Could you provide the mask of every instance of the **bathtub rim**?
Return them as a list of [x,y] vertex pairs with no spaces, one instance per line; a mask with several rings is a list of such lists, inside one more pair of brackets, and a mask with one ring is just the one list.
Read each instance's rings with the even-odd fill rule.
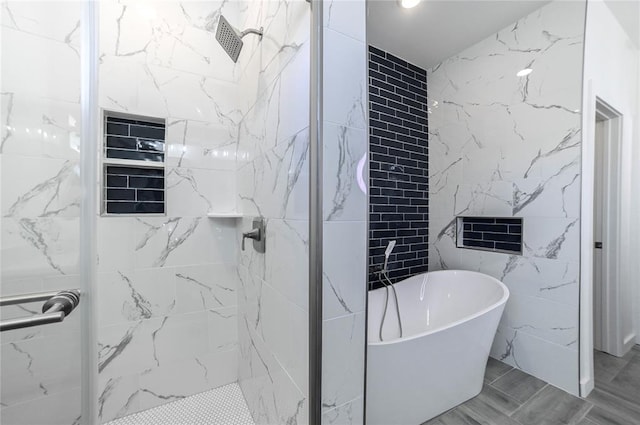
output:
[[[393,284],[396,285],[404,282],[417,276],[421,276],[427,274],[441,274],[456,272],[479,275],[491,279],[503,289],[503,296],[495,303],[473,314],[467,316],[443,326],[407,337],[397,338],[389,341],[367,342],[367,346],[380,346],[391,345],[420,338],[442,331],[452,328],[466,322],[470,321],[487,313],[505,304],[510,295],[510,291],[506,285],[498,279],[487,274],[475,271],[456,269],[440,270],[419,274],[402,280]],[[377,288],[380,290],[385,288]]]

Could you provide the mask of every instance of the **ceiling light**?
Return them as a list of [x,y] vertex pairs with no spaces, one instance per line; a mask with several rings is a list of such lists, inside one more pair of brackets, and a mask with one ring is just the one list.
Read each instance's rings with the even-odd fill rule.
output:
[[408,8],[406,9],[412,8],[416,6],[420,3],[421,0],[398,0],[399,5],[403,8]]
[[521,70],[515,74],[519,77],[523,77],[528,75],[532,73],[533,71],[534,70],[530,68],[526,68]]

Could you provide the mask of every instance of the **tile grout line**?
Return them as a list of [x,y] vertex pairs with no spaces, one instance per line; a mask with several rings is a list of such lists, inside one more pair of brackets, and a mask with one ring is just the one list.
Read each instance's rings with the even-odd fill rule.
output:
[[496,388],[492,386],[493,382],[494,383],[499,379],[501,378],[510,372],[516,368],[514,368],[512,367],[511,369],[505,372],[497,377],[493,380],[489,382],[487,382],[487,385],[491,385],[493,388]]
[[546,388],[551,384],[545,383],[545,385],[537,391],[534,393],[518,407],[515,411],[510,414],[512,415],[508,415],[506,416],[512,417],[519,411],[520,411],[523,406],[534,398]]

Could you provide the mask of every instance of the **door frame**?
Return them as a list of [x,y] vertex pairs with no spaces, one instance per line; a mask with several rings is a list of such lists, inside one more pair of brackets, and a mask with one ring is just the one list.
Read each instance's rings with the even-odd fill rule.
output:
[[602,348],[605,352],[621,357],[624,353],[624,346],[621,333],[620,300],[620,277],[621,233],[621,177],[622,161],[622,114],[603,100],[596,96],[594,127],[599,120],[603,123],[604,136],[603,145],[604,158],[603,165],[603,218],[602,229],[603,235],[602,270],[604,278],[602,284]]
[[585,397],[594,389],[594,360],[593,356],[594,342],[594,313],[593,309],[594,289],[594,200],[595,178],[595,139],[596,117],[604,120],[605,151],[607,152],[604,173],[607,177],[604,190],[605,216],[603,227],[603,253],[602,258],[603,278],[602,329],[604,350],[615,355],[622,355],[628,347],[624,342],[621,328],[620,289],[623,262],[620,257],[623,253],[621,229],[622,219],[620,204],[622,191],[623,147],[623,114],[608,102],[596,95],[592,80],[585,83],[585,97],[583,115],[582,174],[580,273],[580,334],[579,353],[580,375],[580,396]]

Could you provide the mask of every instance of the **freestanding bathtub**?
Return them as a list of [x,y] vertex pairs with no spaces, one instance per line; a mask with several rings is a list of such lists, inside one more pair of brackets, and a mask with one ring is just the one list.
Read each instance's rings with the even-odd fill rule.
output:
[[385,299],[385,288],[369,291],[368,318],[367,394],[366,401],[367,425],[418,425],[479,394],[482,388],[486,364],[497,327],[509,295],[507,287],[497,279],[477,272],[449,270],[418,275],[395,284],[403,327],[403,335],[400,339],[396,305],[390,288],[388,307],[381,340],[379,334]]

